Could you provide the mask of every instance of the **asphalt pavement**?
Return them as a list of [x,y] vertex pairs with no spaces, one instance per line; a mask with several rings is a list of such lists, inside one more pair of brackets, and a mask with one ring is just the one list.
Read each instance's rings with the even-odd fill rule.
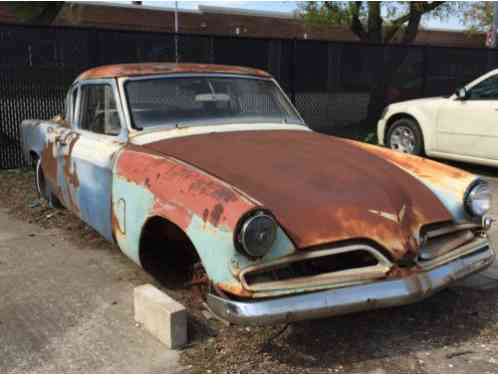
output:
[[133,316],[133,287],[148,281],[148,276],[119,252],[87,247],[81,248],[61,238],[57,230],[45,230],[36,225],[16,220],[0,206],[0,373],[13,372],[179,372],[178,360],[179,352],[170,350],[135,324]]

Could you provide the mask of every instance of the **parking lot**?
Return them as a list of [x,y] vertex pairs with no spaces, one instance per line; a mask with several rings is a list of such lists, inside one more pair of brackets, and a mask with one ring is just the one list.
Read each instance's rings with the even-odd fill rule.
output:
[[[180,351],[169,351],[133,321],[132,291],[134,286],[154,281],[115,248],[99,238],[96,234],[66,211],[50,209],[38,202],[32,190],[31,171],[0,172],[0,294],[3,298],[0,307],[0,372],[55,372],[70,371],[113,372],[150,371],[229,372],[495,372],[498,361],[498,288],[494,288],[498,272],[492,268],[469,282],[480,288],[455,287],[440,293],[423,302],[413,305],[340,317],[265,328],[228,327],[214,320],[208,320],[193,307],[190,327],[191,344]],[[462,168],[484,175],[491,183],[497,202],[498,198],[498,180],[495,169],[458,164]],[[189,306],[188,291],[168,291]],[[491,232],[492,243],[498,243],[498,225]],[[493,214],[498,217],[496,204]]]

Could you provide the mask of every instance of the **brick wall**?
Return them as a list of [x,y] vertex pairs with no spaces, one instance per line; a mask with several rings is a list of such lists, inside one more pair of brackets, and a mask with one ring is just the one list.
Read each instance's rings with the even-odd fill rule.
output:
[[[328,26],[310,26],[297,19],[280,17],[248,15],[234,13],[226,14],[226,7],[223,13],[187,11],[179,12],[179,31],[183,33],[226,35],[235,35],[251,37],[272,38],[289,38],[340,41],[358,41],[358,39],[348,28]],[[116,29],[174,32],[174,12],[170,10],[153,9],[149,7],[133,6],[108,6],[89,4],[72,4],[63,8],[56,21],[55,25],[72,25]],[[485,36],[481,34],[468,35],[467,33],[456,31],[430,30],[420,30],[414,43],[419,44],[459,47],[484,47]],[[15,23],[15,18],[0,4],[0,23]]]

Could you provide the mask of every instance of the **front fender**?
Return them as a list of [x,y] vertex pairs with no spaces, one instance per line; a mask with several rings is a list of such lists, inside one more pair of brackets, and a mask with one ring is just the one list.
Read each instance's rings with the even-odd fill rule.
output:
[[425,158],[398,152],[387,148],[375,146],[360,142],[349,141],[371,153],[399,167],[419,180],[431,190],[445,206],[452,215],[456,222],[464,222],[469,220],[464,209],[464,196],[468,188],[478,177],[478,176],[456,168]]
[[[211,281],[232,294],[246,295],[237,278],[238,270],[255,263],[235,250],[234,242],[234,231],[240,218],[246,213],[260,205],[229,185],[206,173],[175,159],[152,153],[140,147],[127,146],[117,157],[113,172],[112,198],[113,202],[113,234],[121,250],[136,263],[141,266],[139,254],[142,229],[149,218],[157,216],[165,218],[183,230],[194,246]],[[279,230],[276,243],[270,254],[265,256],[265,260],[289,254],[296,250],[283,231]]]
[[[385,124],[390,125],[395,118],[406,117],[412,117],[418,124],[422,133],[425,151],[430,153],[434,148],[436,140],[435,133],[436,129],[435,128],[437,112],[436,108],[430,108],[402,105],[398,104],[387,112],[385,119]],[[388,130],[388,126],[385,126],[383,137],[385,144],[385,137]]]

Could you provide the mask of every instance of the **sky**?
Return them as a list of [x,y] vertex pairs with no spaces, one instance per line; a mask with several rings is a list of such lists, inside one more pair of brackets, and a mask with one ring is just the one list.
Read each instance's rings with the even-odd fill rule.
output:
[[[186,9],[197,9],[197,5],[208,5],[252,10],[284,12],[291,12],[297,9],[298,6],[296,1],[254,1],[178,1],[178,7]],[[450,19],[442,21],[432,19],[424,23],[424,27],[433,28],[459,30],[463,28],[457,19]],[[174,8],[175,4],[175,1],[148,0],[143,2],[144,5],[162,7]]]

